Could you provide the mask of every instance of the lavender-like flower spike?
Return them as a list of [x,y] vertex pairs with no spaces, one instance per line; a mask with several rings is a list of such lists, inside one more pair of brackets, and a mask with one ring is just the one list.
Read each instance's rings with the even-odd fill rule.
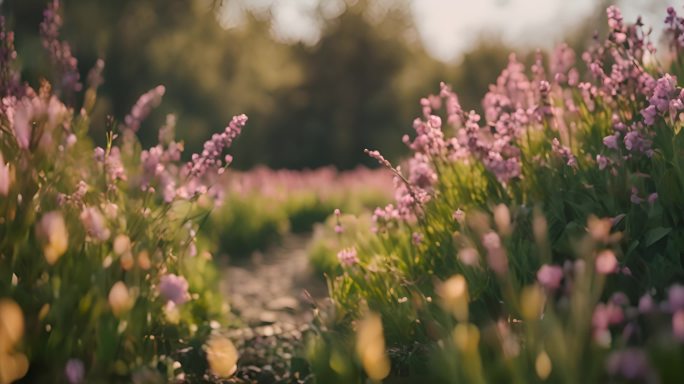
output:
[[391,163],[382,156],[379,151],[375,150],[373,150],[365,149],[364,152],[369,156],[377,161],[381,165],[391,169],[392,168]]
[[19,96],[19,76],[17,72],[12,69],[12,65],[17,56],[14,46],[14,34],[10,31],[6,31],[5,26],[5,21],[4,17],[0,16],[0,98],[3,97],[12,95]]
[[[204,143],[202,154],[193,154],[192,159],[186,166],[188,174],[194,177],[200,177],[205,174],[208,169],[213,168],[220,168],[223,163],[222,154],[223,150],[230,147],[234,139],[240,134],[248,119],[246,115],[243,114],[235,116],[222,133],[213,135],[212,138]],[[226,162],[230,157],[226,156]]]
[[104,80],[102,74],[105,64],[104,60],[98,59],[93,67],[89,72],[87,77],[88,87],[94,90],[96,90],[100,85],[104,83]]
[[49,3],[43,14],[44,19],[40,26],[40,32],[43,46],[47,51],[53,64],[57,67],[58,72],[61,77],[61,89],[69,93],[78,92],[83,88],[80,82],[80,75],[77,66],[77,60],[72,54],[70,46],[68,43],[59,40],[59,31],[62,26],[63,22],[62,18],[59,13],[60,9],[60,4],[59,0],[54,0]]
[[165,92],[165,88],[163,85],[159,85],[151,90],[140,96],[140,97],[132,108],[129,114],[125,117],[124,121],[125,127],[134,133],[138,131],[143,120],[149,115],[153,108],[157,107],[160,103]]

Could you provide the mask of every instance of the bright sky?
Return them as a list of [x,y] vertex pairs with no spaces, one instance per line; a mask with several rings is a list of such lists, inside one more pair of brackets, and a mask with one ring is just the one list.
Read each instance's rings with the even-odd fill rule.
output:
[[[548,48],[559,42],[568,29],[595,10],[596,0],[409,0],[411,10],[415,18],[418,30],[428,51],[437,58],[448,60],[457,58],[469,48],[483,33],[501,37],[504,42],[542,48]],[[254,9],[271,9],[275,21],[274,34],[286,40],[299,40],[312,43],[319,37],[314,11],[320,1],[327,13],[334,14],[342,10],[342,0],[235,0],[228,3],[227,18],[229,25],[236,22],[236,7],[246,7]],[[621,0],[620,6],[627,21],[633,21],[637,15],[642,15],[646,24],[658,27],[662,24],[667,4],[667,0]]]

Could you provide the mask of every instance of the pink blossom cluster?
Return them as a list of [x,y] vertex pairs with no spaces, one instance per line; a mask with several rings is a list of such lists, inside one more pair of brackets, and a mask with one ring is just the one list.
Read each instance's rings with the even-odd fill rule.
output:
[[125,117],[124,122],[126,128],[134,133],[138,131],[143,120],[147,118],[151,111],[160,104],[163,96],[166,91],[164,85],[159,85],[139,97],[139,98],[132,108],[129,114]]
[[[212,135],[211,139],[205,142],[201,154],[192,154],[192,160],[186,164],[186,170],[189,175],[193,177],[200,177],[206,173],[209,169],[216,169],[223,166],[223,160],[221,156],[224,150],[232,145],[233,140],[240,134],[242,129],[247,122],[247,116],[243,114],[234,117],[222,133]],[[232,160],[231,156],[226,154],[225,159],[226,165],[230,164]]]
[[337,257],[341,265],[346,266],[353,266],[359,262],[356,249],[353,247],[345,248],[338,252]]

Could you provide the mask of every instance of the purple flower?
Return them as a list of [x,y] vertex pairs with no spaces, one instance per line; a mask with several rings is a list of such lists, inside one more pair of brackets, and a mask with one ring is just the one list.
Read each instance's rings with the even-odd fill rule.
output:
[[211,139],[205,142],[201,154],[193,154],[190,162],[186,164],[186,172],[193,177],[198,178],[205,174],[209,169],[222,167],[222,153],[224,149],[229,148],[241,132],[248,119],[246,115],[242,114],[234,117],[222,133],[213,135]]
[[649,294],[646,294],[641,297],[639,301],[638,306],[639,313],[644,314],[649,313],[654,310],[655,306],[653,299]]
[[644,123],[649,126],[653,125],[655,123],[655,119],[657,115],[657,111],[655,106],[653,105],[649,105],[649,106],[641,111],[641,115],[642,115],[644,119]]
[[610,135],[603,138],[603,144],[607,147],[611,149],[617,150],[618,148],[618,144],[619,133],[615,133],[614,135]]
[[607,157],[606,156],[598,155],[596,157],[597,165],[598,163],[599,170],[603,170],[604,169],[609,165],[609,161]]
[[577,167],[577,161],[575,157],[567,146],[562,146],[557,138],[552,139],[552,151],[559,156],[565,161],[567,165],[573,168]]
[[612,352],[608,358],[606,364],[606,369],[608,373],[614,376],[620,376],[628,380],[644,379],[649,376],[651,370],[649,364],[646,353],[643,350],[635,348],[628,348],[624,350]]
[[78,384],[83,382],[85,375],[85,368],[84,363],[79,359],[75,359],[73,358],[68,360],[65,369],[65,374],[70,384]]
[[165,93],[165,88],[163,85],[159,85],[151,90],[140,96],[140,97],[132,108],[129,114],[124,118],[125,127],[133,132],[137,132],[143,120],[149,115],[153,108],[157,107],[161,102],[162,98]]
[[631,191],[630,200],[632,203],[637,205],[642,203],[645,200],[638,195],[638,190],[636,187],[632,187]]
[[72,54],[70,44],[59,40],[59,32],[63,23],[62,17],[60,15],[60,4],[59,0],[54,0],[49,2],[43,14],[44,18],[40,26],[40,32],[43,46],[48,52],[50,59],[57,68],[61,76],[61,88],[68,92],[79,92],[82,88],[80,81],[80,76],[77,65],[77,60]]
[[564,275],[563,270],[560,266],[549,265],[545,264],[538,270],[537,275],[537,279],[541,285],[545,288],[549,290],[554,290],[559,288]]
[[187,281],[184,277],[173,274],[166,274],[161,277],[158,289],[161,296],[163,298],[167,301],[171,301],[176,305],[180,305],[190,300],[190,296],[188,292],[189,285]]
[[104,241],[109,239],[111,232],[107,227],[105,219],[97,208],[93,207],[85,207],[80,214],[80,218],[84,226],[88,236],[98,241]]
[[668,302],[670,310],[673,312],[684,309],[684,286],[679,284],[675,284],[669,288],[668,293]]

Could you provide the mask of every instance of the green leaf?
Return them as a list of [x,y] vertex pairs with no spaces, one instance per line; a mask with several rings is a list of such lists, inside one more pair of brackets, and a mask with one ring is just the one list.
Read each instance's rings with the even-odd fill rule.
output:
[[650,230],[646,233],[644,242],[646,247],[650,246],[664,237],[669,234],[672,230],[672,228],[658,227]]

